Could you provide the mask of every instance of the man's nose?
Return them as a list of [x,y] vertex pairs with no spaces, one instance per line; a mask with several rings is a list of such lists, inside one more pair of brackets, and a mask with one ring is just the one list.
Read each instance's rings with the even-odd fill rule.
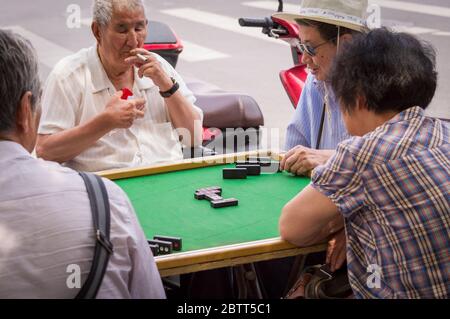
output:
[[304,52],[302,55],[301,59],[301,63],[304,64],[308,64],[312,62],[312,58],[311,57],[308,53]]
[[127,45],[130,47],[136,48],[138,45],[138,36],[134,29],[129,32],[128,31],[127,41]]

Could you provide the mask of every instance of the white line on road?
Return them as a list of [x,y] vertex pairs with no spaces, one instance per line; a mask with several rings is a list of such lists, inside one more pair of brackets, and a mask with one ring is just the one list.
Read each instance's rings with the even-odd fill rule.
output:
[[81,25],[89,27],[91,27],[92,22],[92,18],[84,18],[80,20],[81,24]]
[[229,55],[207,48],[185,40],[181,40],[184,46],[184,49],[180,56],[180,60],[181,59],[188,62],[196,62],[212,60],[221,59],[230,57]]
[[381,6],[387,8],[411,12],[431,15],[445,17],[450,17],[450,7],[445,7],[429,5],[413,3],[409,2],[388,0],[373,0],[368,2],[378,4]]
[[392,27],[395,31],[400,32],[405,32],[416,35],[431,33],[435,34],[435,32],[439,32],[439,30],[427,28],[411,26],[408,26],[396,25]]
[[441,31],[433,33],[433,35],[444,36],[450,36],[450,32],[446,32]]
[[[278,5],[276,2],[272,1],[250,1],[252,2],[247,2],[241,3],[245,6],[261,9],[272,10],[270,11],[276,12]],[[298,13],[300,9],[300,4],[296,5],[291,4],[287,3],[284,3],[283,7],[283,11],[285,12],[292,13]]]
[[[184,46],[184,50],[180,56],[180,60],[181,59],[188,62],[197,62],[213,60],[226,58],[231,57],[224,53],[202,46],[189,41],[181,40]],[[92,18],[85,18],[81,20],[81,24],[85,26],[90,27],[92,22]]]
[[20,26],[8,26],[4,29],[9,29],[23,36],[31,42],[36,50],[39,58],[39,62],[43,64],[51,69],[63,58],[69,55],[73,54],[73,52],[50,41]]
[[273,38],[270,38],[262,33],[260,28],[245,28],[240,26],[238,22],[238,17],[235,18],[216,14],[204,11],[194,9],[190,8],[180,8],[178,9],[174,9],[162,10],[161,12],[168,15],[198,23],[204,24],[208,26],[213,27],[251,37],[277,44],[288,44],[283,41],[277,40]]
[[[404,11],[438,16],[445,17],[450,17],[450,8],[430,5],[419,4],[415,3],[401,1],[385,0],[370,0],[369,3],[377,4],[385,8],[394,9]],[[265,9],[275,11],[277,10],[277,3],[273,1],[254,1],[250,2],[244,2],[243,5],[257,8],[261,9]],[[286,12],[295,13],[299,12],[300,6],[299,4],[297,5],[286,3],[284,5],[284,11]]]

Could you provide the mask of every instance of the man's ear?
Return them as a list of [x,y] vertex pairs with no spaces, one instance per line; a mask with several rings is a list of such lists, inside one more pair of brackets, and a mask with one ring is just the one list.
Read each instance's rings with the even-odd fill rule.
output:
[[346,43],[352,40],[353,39],[353,35],[351,34],[346,33],[346,34],[341,35],[340,38],[340,42],[342,43]]
[[356,98],[356,109],[361,110],[359,111],[367,110],[367,101],[365,96],[360,94],[358,94]]
[[94,36],[99,44],[100,44],[101,34],[101,29],[98,23],[94,21],[93,21],[91,25],[91,29]]
[[32,102],[32,93],[28,90],[22,97],[19,103],[20,103],[16,116],[16,127],[20,132],[17,133],[22,133],[26,135],[30,133],[33,128],[33,123],[34,117],[33,119]]

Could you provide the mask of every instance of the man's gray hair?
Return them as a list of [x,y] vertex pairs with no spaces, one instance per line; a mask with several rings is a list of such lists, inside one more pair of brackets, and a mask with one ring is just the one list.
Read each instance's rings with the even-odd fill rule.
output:
[[108,25],[112,18],[113,12],[114,9],[119,10],[126,8],[133,10],[141,9],[144,10],[144,15],[146,9],[143,0],[94,0],[93,9],[93,20],[101,26],[104,27]]
[[31,101],[33,110],[40,98],[41,88],[41,83],[38,72],[38,63],[36,53],[30,42],[21,36],[8,30],[0,29],[0,132],[8,132],[15,128],[17,111],[23,96],[27,91],[31,91],[32,95]]

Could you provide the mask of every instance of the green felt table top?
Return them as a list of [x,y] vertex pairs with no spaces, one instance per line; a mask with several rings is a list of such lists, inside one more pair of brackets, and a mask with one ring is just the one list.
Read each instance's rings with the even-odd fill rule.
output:
[[[310,182],[309,178],[293,176],[285,172],[272,174],[262,174],[258,176],[249,176],[245,179],[222,179],[222,168],[235,166],[230,164],[191,169],[180,171],[122,179],[114,181],[127,193],[136,211],[139,220],[147,237],[151,239],[155,235],[164,235],[183,238],[183,251],[188,251],[278,237],[278,219],[283,206]],[[233,197],[239,200],[238,207],[212,208],[207,200],[198,200],[194,198],[194,193],[197,189],[212,186],[222,186],[222,197],[227,198]]]

